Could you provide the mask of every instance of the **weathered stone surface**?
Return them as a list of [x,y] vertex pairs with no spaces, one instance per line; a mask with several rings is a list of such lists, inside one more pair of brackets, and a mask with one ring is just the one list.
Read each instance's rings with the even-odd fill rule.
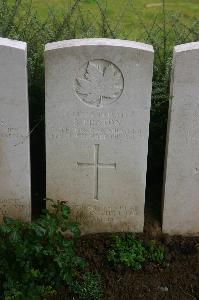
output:
[[6,215],[25,220],[30,220],[31,214],[30,180],[30,168],[29,145],[29,117],[28,106],[27,83],[27,71],[26,64],[27,60],[26,53],[26,43],[0,38],[0,220],[2,220],[2,216]]
[[153,48],[148,45],[127,41],[103,39],[90,39],[86,40],[73,40],[47,44],[45,49],[46,71],[46,142],[47,164],[47,197],[68,202],[73,214],[81,224],[82,232],[129,231],[142,231],[144,222],[145,187],[148,144],[148,132],[150,111],[153,59]]
[[163,231],[172,234],[195,234],[199,233],[199,43],[192,43],[183,45],[176,46],[174,51],[173,70],[173,75],[171,89],[171,97],[169,113],[168,132],[165,175],[165,188],[164,199],[163,222]]

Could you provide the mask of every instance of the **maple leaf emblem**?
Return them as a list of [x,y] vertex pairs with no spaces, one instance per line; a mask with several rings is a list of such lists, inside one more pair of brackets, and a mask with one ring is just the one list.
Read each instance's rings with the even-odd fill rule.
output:
[[109,62],[102,60],[97,60],[88,62],[85,73],[83,74],[83,78],[76,78],[76,91],[83,101],[88,104],[99,107],[113,102],[119,98],[123,90],[123,78],[120,70],[113,64]]

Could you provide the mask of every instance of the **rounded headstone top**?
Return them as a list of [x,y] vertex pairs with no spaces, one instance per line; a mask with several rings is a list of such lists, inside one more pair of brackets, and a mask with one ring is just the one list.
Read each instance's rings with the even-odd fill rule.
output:
[[25,51],[27,47],[27,43],[25,42],[24,42],[13,40],[6,38],[1,38],[0,36],[0,46],[11,47],[9,48],[14,48],[18,49],[23,50]]
[[88,39],[75,39],[60,41],[46,44],[45,47],[45,51],[47,51],[71,47],[92,46],[111,46],[129,48],[136,49],[149,52],[154,52],[153,47],[150,45],[133,41],[116,39],[96,38],[92,38]]
[[199,50],[199,42],[191,42],[193,43],[188,43],[175,46],[174,48],[174,52],[176,53],[180,52],[184,52],[194,50]]

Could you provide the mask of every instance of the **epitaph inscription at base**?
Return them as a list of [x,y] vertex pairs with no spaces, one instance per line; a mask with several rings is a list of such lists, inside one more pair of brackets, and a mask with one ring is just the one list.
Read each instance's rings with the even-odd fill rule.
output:
[[71,208],[73,217],[79,221],[83,233],[121,231],[142,231],[144,222],[144,210],[148,136],[153,59],[153,51],[152,46],[126,41],[103,39],[89,39],[87,40],[74,40],[48,44],[45,51],[46,69],[46,139],[47,197],[56,200],[66,201]]

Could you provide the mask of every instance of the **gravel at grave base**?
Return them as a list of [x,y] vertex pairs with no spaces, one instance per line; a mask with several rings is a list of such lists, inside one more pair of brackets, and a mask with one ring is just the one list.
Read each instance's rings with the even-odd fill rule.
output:
[[[91,272],[98,272],[103,280],[104,292],[103,300],[135,300],[139,299],[154,300],[188,300],[199,299],[199,237],[183,237],[177,236],[173,237],[165,236],[166,235],[155,238],[165,247],[166,257],[164,265],[160,265],[152,263],[147,263],[141,271],[133,271],[121,265],[114,266],[107,261],[106,256],[111,234],[96,234],[82,237],[77,243],[78,255],[86,258],[89,263]],[[77,298],[70,297],[65,295],[55,298],[58,299],[77,300]],[[135,235],[144,240],[149,240],[150,237],[143,234]]]

